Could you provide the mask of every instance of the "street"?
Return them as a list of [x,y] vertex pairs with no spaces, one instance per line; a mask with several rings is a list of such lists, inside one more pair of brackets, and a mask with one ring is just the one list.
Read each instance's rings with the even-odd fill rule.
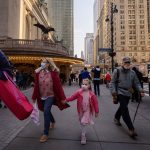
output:
[[[150,150],[150,126],[149,128],[150,120],[150,97],[146,96],[140,105],[139,110],[134,124],[137,134],[138,132],[138,137],[135,139],[133,139],[128,136],[127,129],[122,120],[121,121],[124,127],[119,127],[114,124],[113,120],[114,114],[118,106],[113,104],[111,98],[110,93],[108,89],[106,89],[105,85],[101,85],[101,95],[99,98],[100,113],[99,117],[95,119],[95,125],[88,128],[87,139],[87,143],[84,147],[80,143],[80,127],[77,114],[76,107],[76,101],[70,103],[71,107],[64,111],[60,111],[54,106],[52,110],[53,114],[56,119],[56,129],[51,129],[48,142],[40,144],[39,139],[42,133],[43,127],[43,119],[42,112],[40,119],[41,123],[40,126],[37,126],[29,119],[22,121],[17,120],[9,111],[8,109],[0,109],[1,118],[0,129],[0,150],[43,150],[49,149],[54,150],[59,149],[64,150],[68,149],[69,150],[78,150],[82,149],[89,150],[124,150],[128,149],[129,150]],[[79,88],[75,85],[70,86],[66,85],[64,88],[67,97],[69,96]],[[136,109],[137,103],[130,103],[129,108],[132,119]],[[25,94],[29,97],[31,97],[32,89],[25,91]]]

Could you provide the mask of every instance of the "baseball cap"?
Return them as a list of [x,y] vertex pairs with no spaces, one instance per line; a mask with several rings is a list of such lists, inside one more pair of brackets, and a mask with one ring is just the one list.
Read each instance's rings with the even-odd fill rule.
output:
[[124,63],[131,63],[131,59],[128,57],[124,57],[123,60]]

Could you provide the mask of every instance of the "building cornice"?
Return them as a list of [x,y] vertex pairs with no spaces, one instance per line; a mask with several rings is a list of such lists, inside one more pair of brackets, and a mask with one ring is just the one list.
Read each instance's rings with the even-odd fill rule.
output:
[[35,16],[35,17],[38,21],[40,23],[45,25],[46,26],[50,25],[49,24],[47,18],[46,19],[42,13],[42,10],[39,8],[37,0],[24,0],[25,3],[28,9],[33,16]]

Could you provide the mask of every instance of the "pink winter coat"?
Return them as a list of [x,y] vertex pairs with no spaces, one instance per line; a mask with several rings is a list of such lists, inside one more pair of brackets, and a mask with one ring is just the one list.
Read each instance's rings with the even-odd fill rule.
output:
[[[79,115],[82,109],[82,108],[83,94],[82,96],[83,90],[81,89],[79,90],[70,97],[66,99],[67,102],[72,101],[77,99],[77,108]],[[99,110],[98,101],[96,96],[90,89],[89,93],[90,97],[89,98],[90,104],[90,108],[93,115],[94,111],[95,113],[99,113]]]

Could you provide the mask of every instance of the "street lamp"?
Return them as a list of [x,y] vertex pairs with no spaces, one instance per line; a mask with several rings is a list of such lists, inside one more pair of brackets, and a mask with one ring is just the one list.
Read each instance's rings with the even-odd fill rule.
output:
[[112,16],[116,13],[118,13],[118,9],[116,8],[116,4],[115,6],[112,2],[111,5],[111,13],[110,11],[111,15],[110,13],[110,18],[109,20],[108,15],[105,21],[107,22],[110,21],[111,29],[111,53],[110,51],[109,56],[111,57],[112,69],[112,73],[114,69],[114,57],[116,54],[116,52],[114,52],[114,37],[113,36],[114,32],[113,21],[113,17],[115,16]]

